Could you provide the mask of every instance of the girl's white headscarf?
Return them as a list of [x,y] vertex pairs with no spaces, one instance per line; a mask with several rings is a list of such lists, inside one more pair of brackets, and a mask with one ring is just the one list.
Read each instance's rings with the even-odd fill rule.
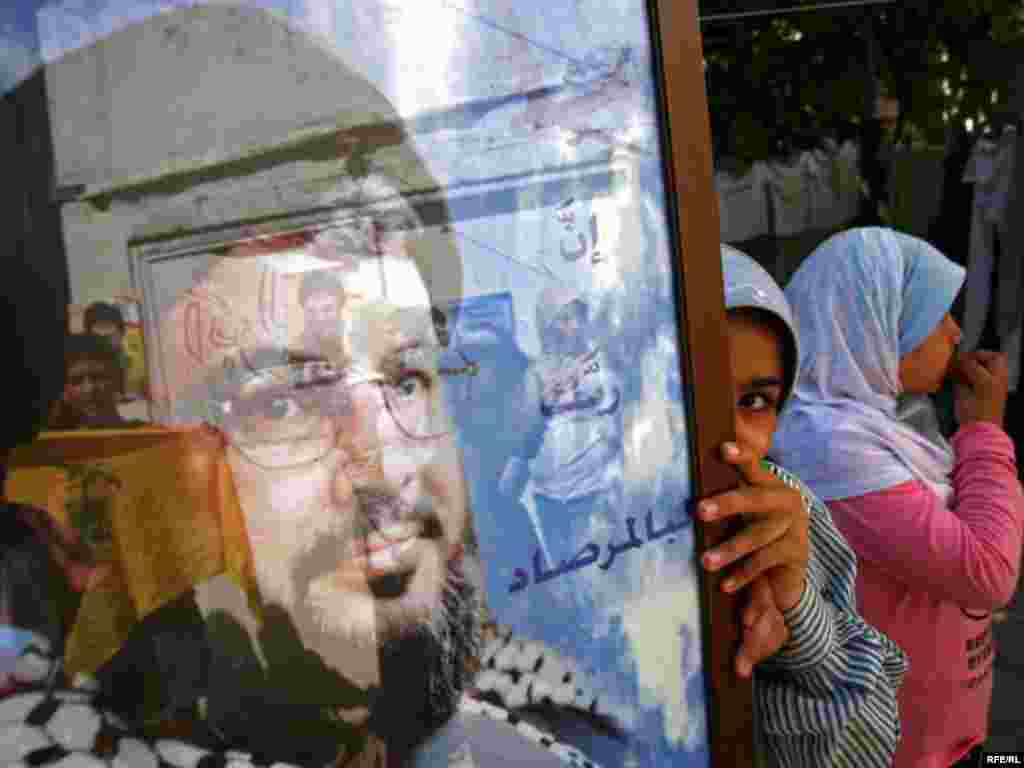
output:
[[898,371],[900,359],[918,346],[934,331],[949,310],[964,280],[964,270],[923,240],[882,228],[861,228],[837,234],[818,247],[797,271],[785,291],[796,317],[801,349],[797,387],[781,418],[771,453],[824,500],[847,498],[889,488],[910,480],[919,480],[948,502],[952,492],[949,478],[954,456],[946,440],[932,440],[897,419],[897,398],[902,392]]
[[785,388],[781,398],[783,403],[792,392],[797,372],[794,367],[798,358],[799,340],[791,309],[781,289],[769,273],[750,257],[732,246],[723,243],[720,247],[721,251],[725,305],[727,310],[745,309],[757,309],[773,315],[781,320],[789,336],[781,340],[791,353],[792,365],[784,371]]

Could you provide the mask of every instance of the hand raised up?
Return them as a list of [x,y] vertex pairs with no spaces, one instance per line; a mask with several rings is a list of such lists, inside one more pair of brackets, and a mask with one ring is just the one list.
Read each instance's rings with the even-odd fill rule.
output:
[[956,398],[955,410],[958,422],[963,425],[978,421],[987,421],[999,426],[1003,425],[1008,390],[1009,374],[1006,356],[997,352],[979,350],[960,357],[954,365],[953,372],[955,382]]
[[746,521],[744,527],[731,538],[705,553],[701,558],[705,568],[713,572],[730,567],[722,586],[725,591],[734,592],[749,584],[762,575],[766,578],[778,609],[783,611],[794,607],[802,594],[810,555],[809,514],[802,495],[773,474],[753,452],[727,442],[723,447],[723,459],[738,469],[741,475],[741,487],[701,501],[697,511],[702,520],[709,521],[738,517]]

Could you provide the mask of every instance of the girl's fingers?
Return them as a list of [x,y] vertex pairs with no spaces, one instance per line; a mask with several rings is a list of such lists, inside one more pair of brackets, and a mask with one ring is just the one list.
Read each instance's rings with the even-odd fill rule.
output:
[[787,641],[789,632],[781,615],[774,607],[771,609],[759,614],[755,622],[745,630],[741,647],[736,660],[736,672],[742,678],[748,678],[757,664],[776,653]]
[[992,351],[993,352],[978,353],[977,360],[980,367],[990,376],[995,379],[1007,378],[1009,369],[1007,355],[1004,353]]
[[779,481],[771,472],[764,467],[760,458],[753,452],[744,448],[737,443],[727,442],[722,445],[721,455],[724,461],[736,467],[745,482],[754,486],[776,486]]
[[703,521],[715,521],[746,514],[748,510],[757,506],[748,502],[747,497],[756,492],[752,489],[745,488],[729,491],[701,501],[698,506],[698,514]]
[[986,369],[970,356],[965,356],[957,361],[956,366],[956,371],[963,383],[969,386],[973,386],[981,382],[990,375]]
[[976,350],[967,356],[988,368],[994,363],[1002,361],[1005,357],[1005,354],[994,350]]
[[[705,521],[717,520],[736,515],[750,515],[763,516],[774,513],[778,509],[772,505],[777,502],[769,492],[773,489],[789,490],[785,483],[765,467],[761,459],[752,452],[744,449],[736,443],[728,442],[722,445],[722,456],[725,461],[735,466],[740,473],[746,485],[738,490],[726,492],[704,500],[698,506],[698,515]],[[778,503],[785,503],[784,497],[779,496]]]
[[703,554],[702,561],[707,570],[716,571],[756,551],[761,550],[784,537],[789,527],[787,523],[776,518],[770,518],[749,524],[733,537]]
[[763,614],[775,609],[775,603],[771,587],[766,580],[758,580],[752,584],[748,593],[749,599],[742,616],[742,621],[745,627],[751,628]]
[[736,659],[736,668],[737,676],[743,679],[749,678],[752,673],[753,665],[750,658],[754,652],[748,651],[746,645],[743,645]]
[[739,591],[766,572],[787,563],[788,559],[784,546],[768,546],[760,549],[750,556],[742,560],[731,570],[721,586],[722,590],[730,593]]
[[748,486],[713,496],[700,502],[697,509],[698,516],[705,521],[715,521],[732,517],[773,518],[788,514],[785,510],[796,501],[796,492],[783,485],[777,488],[753,487]]

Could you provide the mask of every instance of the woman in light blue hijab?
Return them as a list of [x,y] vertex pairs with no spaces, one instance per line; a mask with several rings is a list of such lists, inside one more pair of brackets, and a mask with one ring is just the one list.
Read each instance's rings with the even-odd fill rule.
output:
[[[921,239],[882,228],[861,228],[836,234],[815,250],[797,270],[786,290],[800,334],[800,360],[796,386],[775,435],[772,453],[829,504],[835,523],[858,555],[857,602],[864,617],[894,640],[910,657],[910,669],[898,694],[902,735],[894,761],[895,768],[944,768],[976,765],[987,735],[993,661],[990,612],[1006,604],[1015,590],[1020,559],[1024,500],[1017,477],[1012,443],[1002,428],[1008,378],[1005,357],[987,351],[956,357],[960,333],[949,312],[964,279],[964,270]],[[958,377],[957,412],[960,428],[949,443],[937,434],[926,435],[902,420],[901,398],[933,394],[951,371]]]
[[862,228],[838,234],[819,247],[793,277],[785,292],[794,309],[801,342],[800,382],[776,434],[775,453],[823,499],[846,498],[888,488],[913,478],[923,482],[946,500],[949,496],[953,454],[948,442],[923,435],[897,417],[898,397],[904,392],[899,377],[900,359],[921,345],[948,313],[964,280],[964,271],[923,240],[881,228]]

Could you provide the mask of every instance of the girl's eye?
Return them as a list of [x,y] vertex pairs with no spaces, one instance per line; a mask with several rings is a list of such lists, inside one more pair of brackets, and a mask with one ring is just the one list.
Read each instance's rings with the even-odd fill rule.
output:
[[776,404],[774,399],[763,393],[756,392],[742,396],[739,401],[739,405],[742,409],[757,411],[762,411],[775,408]]

